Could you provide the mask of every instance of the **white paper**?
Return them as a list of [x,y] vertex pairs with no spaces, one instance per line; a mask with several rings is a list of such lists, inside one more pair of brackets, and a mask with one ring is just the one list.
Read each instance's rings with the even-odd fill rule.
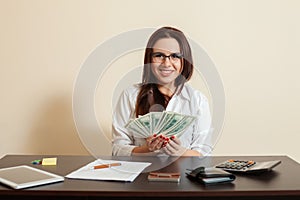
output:
[[[126,161],[108,160],[104,160],[98,159],[81,168],[67,175],[66,174],[66,178],[77,179],[101,180],[127,181],[133,182],[135,179],[147,166],[151,165],[151,163],[143,162],[130,162]],[[119,166],[115,166],[108,168],[98,169],[94,169],[93,167],[98,165],[105,164],[109,164],[111,163],[121,163],[121,165]]]

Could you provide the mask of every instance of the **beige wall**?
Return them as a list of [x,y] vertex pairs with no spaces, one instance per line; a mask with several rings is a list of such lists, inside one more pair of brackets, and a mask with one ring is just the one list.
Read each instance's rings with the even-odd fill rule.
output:
[[[143,1],[137,0],[117,1],[105,0],[101,1],[31,0],[0,0],[0,89],[1,93],[0,110],[0,157],[6,154],[88,154],[77,134],[72,115],[72,99],[73,85],[81,65],[95,47],[111,37],[122,32],[147,27],[158,27],[164,25],[172,25],[181,29],[204,48],[215,63],[223,81],[226,97],[226,117],[223,131],[214,151],[214,155],[288,155],[300,162],[299,142],[300,138],[300,92],[300,82],[298,78],[300,71],[300,61],[299,57],[300,47],[300,0],[224,0],[215,1],[209,0],[173,1]],[[137,53],[116,62],[112,65],[121,66],[125,63],[129,66],[136,66],[142,63],[141,53]],[[116,84],[114,79],[120,75],[117,67],[110,74],[111,78],[104,79],[106,88],[100,84],[97,95],[103,90],[108,90],[107,86]],[[103,113],[111,115],[110,107],[101,108],[101,105],[96,105],[98,120],[109,124],[111,119],[103,117]],[[107,94],[108,102],[111,101],[111,94]]]

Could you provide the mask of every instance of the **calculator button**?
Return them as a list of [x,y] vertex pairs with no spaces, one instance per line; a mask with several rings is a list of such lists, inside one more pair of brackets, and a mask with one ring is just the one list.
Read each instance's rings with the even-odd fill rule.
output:
[[222,168],[226,170],[241,171],[246,171],[247,169],[255,164],[256,164],[256,162],[252,160],[235,160],[232,159],[228,160],[216,166],[218,168]]

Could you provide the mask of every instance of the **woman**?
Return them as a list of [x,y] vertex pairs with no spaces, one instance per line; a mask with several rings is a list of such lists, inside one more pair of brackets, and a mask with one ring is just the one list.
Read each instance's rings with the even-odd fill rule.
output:
[[[211,121],[209,106],[207,99],[201,92],[194,89],[185,83],[191,78],[193,71],[193,65],[191,48],[184,34],[178,29],[171,27],[162,27],[154,32],[149,39],[145,52],[144,61],[143,75],[141,84],[132,86],[124,91],[121,96],[116,107],[113,118],[113,149],[111,154],[121,156],[138,155],[156,155],[185,156],[200,156],[207,155],[211,150],[211,137],[209,132]],[[196,116],[194,123],[178,138],[173,136],[169,138],[162,135],[157,136],[154,132],[150,137],[143,139],[134,137],[125,127],[129,120],[148,113],[152,111],[163,111],[161,110],[171,111],[182,114]]]

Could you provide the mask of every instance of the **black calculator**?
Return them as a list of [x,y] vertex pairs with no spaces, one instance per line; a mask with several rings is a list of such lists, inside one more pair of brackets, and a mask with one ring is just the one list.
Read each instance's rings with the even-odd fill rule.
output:
[[281,163],[281,161],[279,160],[270,161],[258,162],[251,160],[238,160],[230,159],[218,164],[214,167],[219,168],[220,168],[226,171],[233,172],[252,173],[258,173],[263,172],[270,171],[275,167]]

